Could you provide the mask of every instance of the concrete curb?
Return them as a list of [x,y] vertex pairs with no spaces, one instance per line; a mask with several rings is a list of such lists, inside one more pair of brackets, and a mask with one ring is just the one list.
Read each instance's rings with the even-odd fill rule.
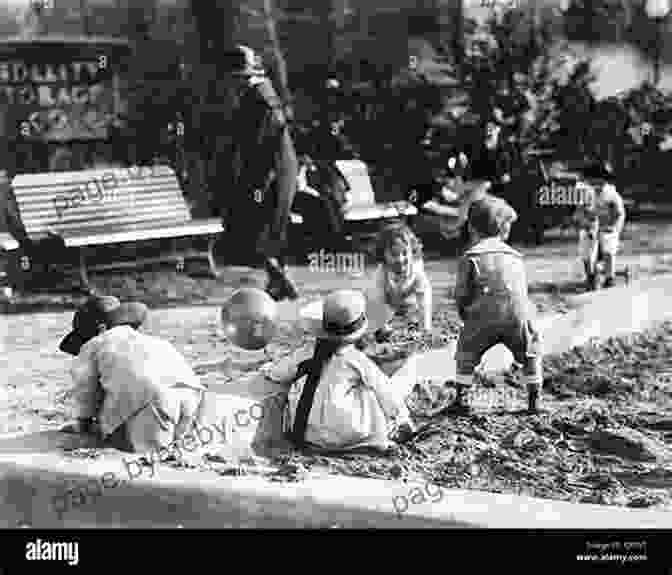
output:
[[[114,487],[109,486],[96,496],[93,487],[106,472],[120,475],[119,462],[101,462],[65,461],[53,454],[31,455],[0,457],[0,526],[7,528],[22,525],[45,528],[105,527],[268,528],[376,527],[381,528],[508,528],[656,529],[672,527],[672,514],[552,501],[521,496],[459,490],[447,490],[436,485],[341,477],[310,478],[296,483],[274,483],[260,477],[229,478],[201,472],[160,469],[161,477],[128,479]],[[65,510],[62,496],[71,485],[88,485],[88,495]]]

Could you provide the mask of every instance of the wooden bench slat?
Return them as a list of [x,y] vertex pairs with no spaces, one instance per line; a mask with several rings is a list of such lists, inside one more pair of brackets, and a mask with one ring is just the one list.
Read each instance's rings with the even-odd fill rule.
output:
[[[161,193],[167,196],[175,197],[175,201],[181,199],[181,191],[178,185],[172,184],[163,184],[149,183],[119,186],[102,191],[102,199],[100,199],[100,193],[96,191],[84,192],[89,201],[96,201],[113,200],[127,196],[134,197],[141,199],[146,196],[150,199],[153,195]],[[19,188],[14,190],[16,194],[20,194],[24,203],[28,206],[51,203],[56,199],[74,197],[76,190],[75,188],[54,189],[50,188],[24,189]]]
[[182,214],[176,214],[170,210],[156,210],[139,211],[133,214],[110,214],[103,218],[97,218],[93,215],[84,213],[78,218],[71,218],[67,221],[58,223],[48,219],[37,219],[29,221],[25,227],[29,235],[35,234],[39,235],[45,231],[56,233],[75,232],[80,229],[85,229],[93,225],[106,229],[122,226],[138,226],[154,220],[169,221],[179,225],[192,220]]
[[223,229],[221,222],[217,220],[203,223],[196,221],[180,226],[175,226],[160,228],[145,228],[104,234],[102,233],[78,236],[69,236],[64,238],[67,247],[81,247],[112,244],[137,241],[185,237],[220,233]]
[[120,186],[139,184],[154,183],[175,185],[173,177],[169,175],[147,176],[134,176],[130,177],[122,175],[117,175],[112,171],[107,172],[87,171],[80,172],[86,175],[78,179],[66,180],[54,180],[36,181],[31,178],[41,175],[40,174],[28,175],[19,175],[14,178],[13,186],[17,189],[29,190],[52,189],[66,189],[73,188],[91,183],[97,181],[102,183],[113,182]]
[[[157,223],[163,228],[183,225],[192,219],[174,173],[169,167],[157,167],[151,172],[155,176],[125,181],[111,188],[93,191],[76,205],[67,200],[68,190],[74,194],[77,187],[114,173],[124,174],[124,170],[93,170],[52,174],[20,175],[12,181],[23,224],[29,236],[42,234],[48,231],[65,235],[93,236],[89,230],[95,227],[104,235],[119,232],[135,231],[148,227],[154,230]],[[74,187],[64,189],[62,185]],[[103,198],[97,195],[102,192]]]
[[54,197],[42,198],[38,201],[22,201],[20,205],[29,217],[34,212],[51,212],[52,216],[60,219],[67,213],[81,209],[99,209],[113,206],[133,208],[138,207],[143,208],[158,204],[171,207],[177,211],[188,213],[188,209],[183,200],[177,200],[175,196],[176,192],[164,189],[149,193],[145,190],[134,193],[127,193],[116,195],[110,195],[101,199],[95,198],[79,199],[80,204],[73,204],[72,200],[67,201],[63,198]]
[[417,208],[410,203],[402,202],[398,203],[365,205],[354,205],[345,212],[344,217],[345,221],[362,221],[397,217],[404,216],[412,216],[417,214]]
[[177,212],[173,206],[163,206],[159,204],[149,209],[112,209],[98,210],[92,209],[80,210],[66,219],[56,220],[43,212],[33,214],[31,218],[24,220],[24,225],[28,234],[39,233],[44,229],[64,229],[91,226],[91,220],[95,220],[98,224],[111,226],[128,224],[132,225],[144,221],[151,221],[153,217],[163,219],[169,219],[177,223],[187,222],[191,219],[188,214],[182,211]]
[[[143,187],[125,188],[117,188],[113,190],[105,190],[102,194],[96,193],[85,194],[82,203],[91,204],[101,204],[113,202],[138,203],[154,202],[157,197],[162,197],[164,201],[177,205],[184,206],[184,201],[181,196],[181,192],[179,188],[152,186],[147,185]],[[21,202],[28,211],[44,206],[48,206],[52,208],[57,205],[64,205],[64,201],[70,201],[75,198],[82,198],[73,191],[64,193],[53,193],[48,190],[41,190],[39,195],[29,196],[25,194],[21,195]]]
[[55,172],[32,174],[23,174],[15,176],[12,183],[12,187],[38,187],[60,185],[69,185],[81,183],[88,181],[94,178],[101,178],[106,174],[112,173],[119,179],[130,177],[133,173],[139,178],[144,175],[145,177],[151,173],[151,178],[146,179],[162,177],[170,179],[174,177],[174,171],[168,166],[152,166],[138,169],[134,172],[131,168],[104,168],[71,172]]

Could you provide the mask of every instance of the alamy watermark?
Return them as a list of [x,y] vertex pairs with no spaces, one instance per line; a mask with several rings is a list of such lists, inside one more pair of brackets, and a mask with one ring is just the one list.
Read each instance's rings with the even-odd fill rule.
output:
[[323,273],[327,272],[348,274],[349,275],[358,277],[364,275],[366,270],[366,254],[355,252],[342,252],[334,253],[322,249],[318,252],[312,252],[307,255],[309,271],[316,273]]
[[521,4],[520,0],[477,0],[477,5],[481,8],[487,8],[491,10],[515,10],[520,8]]
[[592,189],[586,185],[578,184],[552,184],[541,186],[537,192],[535,200],[538,207],[578,207],[590,205],[592,198]]
[[77,566],[79,563],[79,553],[78,542],[57,542],[38,539],[31,541],[26,544],[25,557],[27,561],[53,561],[64,562],[71,566]]

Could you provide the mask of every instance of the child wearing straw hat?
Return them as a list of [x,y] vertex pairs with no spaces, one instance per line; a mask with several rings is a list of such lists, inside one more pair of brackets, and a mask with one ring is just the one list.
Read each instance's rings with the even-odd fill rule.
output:
[[169,342],[144,334],[139,331],[147,316],[147,307],[138,302],[122,303],[116,298],[107,296],[92,296],[75,314],[72,331],[63,339],[59,347],[64,352],[76,356],[70,371],[74,382],[73,394],[76,422],[65,427],[65,431],[97,434],[115,447],[136,452],[145,452],[167,446],[191,430],[198,420],[202,406],[205,389],[183,356]]
[[526,274],[522,255],[506,243],[517,214],[509,204],[500,198],[492,196],[486,196],[474,202],[469,209],[468,224],[471,243],[460,260],[455,294],[458,311],[464,325],[458,340],[456,357],[457,369],[456,383],[457,389],[456,407],[464,409],[464,392],[473,385],[475,369],[488,349],[499,343],[504,343],[512,352],[516,361],[522,363],[528,392],[528,411],[535,412],[542,381],[541,344],[540,336],[534,327],[534,313],[528,298]]
[[321,323],[312,327],[317,337],[313,358],[300,364],[289,396],[287,425],[290,438],[296,446],[306,446],[329,451],[347,451],[360,448],[388,449],[393,441],[404,441],[413,434],[413,426],[403,398],[393,389],[389,379],[355,344],[367,331],[366,300],[361,291],[339,290],[328,295],[323,302],[323,314]]

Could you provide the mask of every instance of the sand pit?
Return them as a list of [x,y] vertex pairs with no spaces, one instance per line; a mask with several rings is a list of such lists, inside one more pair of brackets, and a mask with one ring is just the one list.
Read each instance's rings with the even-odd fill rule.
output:
[[[668,525],[670,515],[653,511],[669,509],[670,477],[669,424],[672,419],[669,382],[660,375],[672,372],[669,323],[638,335],[604,340],[604,333],[594,329],[595,320],[618,305],[621,314],[609,313],[609,328],[623,333],[648,326],[660,318],[669,279],[660,279],[638,287],[596,294],[575,311],[562,317],[546,320],[545,335],[556,351],[565,348],[565,354],[547,358],[543,414],[527,417],[515,411],[525,403],[524,391],[512,381],[493,387],[485,384],[473,400],[474,412],[471,416],[434,419],[429,415],[444,399],[431,386],[411,394],[415,416],[426,432],[392,456],[352,455],[332,458],[293,453],[281,441],[266,451],[270,439],[278,439],[281,400],[284,390],[265,376],[286,368],[298,358],[287,359],[236,385],[224,384],[217,390],[225,407],[214,409],[218,419],[224,410],[234,422],[236,413],[250,416],[250,405],[268,405],[264,417],[229,435],[217,448],[147,464],[131,458],[142,472],[131,484],[97,497],[68,494],[68,515],[43,512],[73,484],[67,477],[102,477],[91,463],[121,475],[124,456],[57,434],[8,439],[0,443],[3,501],[7,526],[23,523],[35,526],[117,525],[168,526],[173,521],[185,525],[322,526],[333,522],[345,525],[514,526],[511,509],[516,508],[515,524],[522,527],[545,527],[562,517],[567,527]],[[450,368],[451,349],[437,349],[422,357],[429,343],[415,335],[402,332],[390,346],[407,357],[394,380],[402,390],[411,390],[413,381],[432,379],[439,382]],[[417,494],[411,506],[408,489],[435,484],[443,495],[440,504]],[[351,483],[343,475],[376,478],[384,483]],[[203,514],[197,517],[179,502],[197,501]],[[134,503],[140,495],[153,501],[142,514]],[[592,336],[600,341],[568,352],[568,343],[583,343]],[[608,378],[598,369],[606,356],[610,359]],[[647,508],[652,511],[633,513],[618,507]],[[656,412],[656,421],[647,421],[647,414]],[[405,496],[409,509],[399,509]],[[156,473],[156,483],[148,476],[151,469]],[[184,509],[171,516],[167,509]],[[470,495],[457,496],[466,487]],[[643,353],[649,359],[642,368]],[[298,357],[310,347],[297,351]]]

